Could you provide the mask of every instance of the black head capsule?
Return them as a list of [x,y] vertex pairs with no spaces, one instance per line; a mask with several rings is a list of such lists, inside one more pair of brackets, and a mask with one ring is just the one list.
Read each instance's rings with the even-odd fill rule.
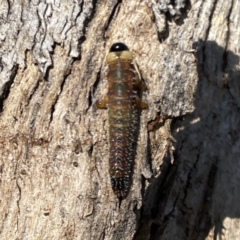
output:
[[119,42],[114,44],[111,46],[109,53],[110,52],[116,52],[125,51],[129,51],[128,47],[123,43]]
[[131,62],[133,61],[133,57],[127,46],[123,43],[122,43],[119,42],[112,45],[109,52],[106,57],[106,63],[109,64],[115,64],[117,60],[118,61]]

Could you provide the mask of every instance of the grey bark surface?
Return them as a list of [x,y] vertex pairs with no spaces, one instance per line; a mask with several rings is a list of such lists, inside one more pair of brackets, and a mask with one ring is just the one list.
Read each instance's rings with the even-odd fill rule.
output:
[[[240,239],[239,225],[240,209],[240,137],[240,65],[239,61],[240,49],[240,0],[130,0],[73,0],[17,1],[1,0],[0,5],[0,220],[0,239],[110,239],[192,240],[213,239],[231,240]],[[136,60],[148,89],[142,98],[149,103],[149,109],[142,112],[132,186],[128,196],[120,205],[112,191],[108,171],[108,134],[107,111],[95,109],[95,101],[102,98],[107,90],[105,57],[111,45],[119,40],[128,45]]]

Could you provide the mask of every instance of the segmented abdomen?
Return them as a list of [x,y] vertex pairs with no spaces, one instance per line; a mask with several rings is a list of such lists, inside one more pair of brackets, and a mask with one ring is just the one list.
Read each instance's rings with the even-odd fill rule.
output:
[[135,80],[138,76],[132,64],[126,61],[117,60],[115,63],[109,64],[108,81],[109,81],[108,100],[108,109],[109,131],[109,143],[110,147],[109,158],[109,171],[112,187],[114,192],[118,198],[124,198],[128,193],[130,186],[134,156],[134,146],[137,139],[137,126],[138,112],[136,104],[136,92],[133,86]]

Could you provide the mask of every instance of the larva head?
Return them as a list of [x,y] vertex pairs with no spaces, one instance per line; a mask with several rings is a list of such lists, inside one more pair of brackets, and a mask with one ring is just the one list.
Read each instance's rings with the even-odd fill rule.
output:
[[107,64],[108,64],[117,60],[118,59],[129,61],[132,61],[133,59],[132,55],[127,46],[123,43],[122,43],[119,42],[112,45],[108,54],[106,58],[106,60]]

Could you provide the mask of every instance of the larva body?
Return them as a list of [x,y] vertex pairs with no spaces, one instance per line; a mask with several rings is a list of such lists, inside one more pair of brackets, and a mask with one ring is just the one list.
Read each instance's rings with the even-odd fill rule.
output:
[[147,108],[147,104],[139,100],[139,90],[146,90],[146,86],[141,82],[138,69],[136,68],[136,64],[134,64],[132,55],[125,44],[121,43],[117,43],[112,45],[106,59],[108,66],[108,71],[107,75],[108,83],[108,92],[106,97],[101,101],[96,102],[99,108],[108,108],[109,138],[109,172],[111,180],[111,184],[114,192],[119,199],[124,199],[127,195],[130,187],[132,172],[132,168],[134,160],[134,146],[137,140],[138,120],[139,119],[138,110]]

